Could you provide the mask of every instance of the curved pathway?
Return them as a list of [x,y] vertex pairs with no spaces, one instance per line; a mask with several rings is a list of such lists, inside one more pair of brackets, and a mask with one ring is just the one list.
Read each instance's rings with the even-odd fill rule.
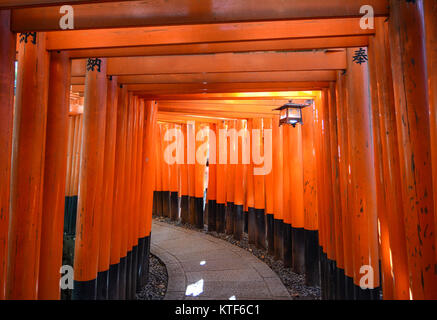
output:
[[170,300],[212,300],[235,299],[239,300],[270,299],[291,299],[286,289],[277,275],[264,263],[247,251],[225,241],[197,231],[171,225],[153,220],[151,252],[162,260],[166,264],[168,275],[168,286],[165,299]]

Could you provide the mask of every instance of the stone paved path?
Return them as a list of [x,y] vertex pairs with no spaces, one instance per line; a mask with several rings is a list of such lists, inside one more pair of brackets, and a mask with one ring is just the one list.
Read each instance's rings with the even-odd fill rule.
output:
[[251,299],[291,299],[289,294],[277,275],[264,263],[250,253],[227,242],[199,232],[171,225],[153,220],[151,252],[162,260],[166,265],[169,278],[167,291],[165,299],[172,300],[223,300],[234,299],[238,300]]

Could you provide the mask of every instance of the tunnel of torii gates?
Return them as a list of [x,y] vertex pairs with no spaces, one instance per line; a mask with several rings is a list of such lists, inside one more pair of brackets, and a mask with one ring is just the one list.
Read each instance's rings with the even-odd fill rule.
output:
[[[212,1],[183,0],[123,1],[0,1],[0,299],[60,299],[61,266],[71,264],[74,268],[73,299],[134,299],[136,291],[147,282],[152,215],[161,216],[240,237],[247,231],[250,243],[265,249],[295,272],[305,275],[307,285],[320,286],[323,299],[422,299],[437,299],[436,229],[437,176],[437,0],[297,1],[216,0]],[[278,108],[292,99],[311,99],[311,105],[303,109],[303,124],[279,126]],[[211,137],[225,131],[227,161],[236,149],[239,162],[222,163],[211,158],[220,146]],[[74,6],[74,30],[59,30],[59,7],[66,3]],[[360,6],[371,5],[375,12],[374,28],[360,28]],[[166,149],[177,141],[175,150],[184,161],[173,163],[164,161]],[[253,174],[265,164],[269,151],[272,156],[269,174]],[[195,150],[209,155],[208,163],[193,161]],[[165,139],[169,128],[178,129],[181,134]],[[264,163],[255,160],[255,150],[259,151]],[[244,139],[231,134],[234,128]],[[244,154],[252,155],[243,164]]]

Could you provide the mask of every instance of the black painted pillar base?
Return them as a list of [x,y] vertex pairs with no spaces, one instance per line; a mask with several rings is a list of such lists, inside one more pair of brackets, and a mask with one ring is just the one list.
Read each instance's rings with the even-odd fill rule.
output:
[[64,226],[63,231],[64,229],[64,234],[68,234],[69,229],[68,220],[70,215],[71,205],[71,198],[70,196],[66,196],[65,198],[64,207]]
[[143,284],[143,274],[144,270],[143,269],[145,249],[146,239],[145,237],[138,239],[138,246],[137,267],[137,274],[136,279],[137,277],[136,288],[137,293],[145,284],[144,282]]
[[380,295],[381,289],[380,287],[373,289],[363,289],[355,284],[354,285],[354,300],[380,300]]
[[195,197],[189,196],[189,216],[188,223],[193,226],[196,224],[196,220]]
[[283,263],[285,267],[291,267],[292,265],[292,244],[291,229],[291,225],[284,222],[283,227]]
[[105,270],[107,271],[98,272],[97,279],[97,290],[96,299],[99,300],[108,300],[109,295],[108,291],[109,283],[109,270]]
[[233,215],[234,208],[233,210],[234,204],[231,202],[227,202],[226,206],[225,217],[225,230],[226,234],[230,235],[233,234],[234,224],[234,213]]
[[256,218],[257,242],[256,241],[257,248],[264,249],[266,249],[266,230],[265,214],[264,209],[255,209]]
[[160,217],[164,216],[163,215],[163,196],[162,191],[156,191],[156,215]]
[[145,238],[145,249],[143,262],[143,266],[142,281],[144,284],[145,285],[148,283],[149,279],[149,268],[150,254],[151,238],[151,234]]
[[158,193],[158,191],[154,191],[153,194],[153,201],[152,212],[152,216],[156,216],[158,215],[157,212]]
[[244,229],[243,229],[246,234],[248,233],[248,211],[246,211],[243,213],[244,225]]
[[127,265],[127,256],[120,258],[119,271],[119,299],[121,300],[125,300],[126,298],[126,291]]
[[116,264],[110,265],[108,278],[108,299],[111,300],[118,300],[119,298],[119,270],[120,264],[118,263]]
[[326,255],[323,251],[323,247],[319,245],[319,249],[320,269],[320,275],[321,285],[320,284],[321,291],[321,299],[324,300],[328,300],[327,281],[327,260]]
[[163,216],[169,218],[170,216],[171,201],[170,198],[170,191],[162,191],[162,204]]
[[354,294],[354,290],[355,284],[354,286],[353,278],[348,276],[345,276],[345,299],[348,300],[354,300],[355,298]]
[[337,271],[336,278],[337,283],[336,288],[336,299],[339,300],[345,300],[345,289],[346,291],[345,276],[344,269],[340,268],[337,268],[336,273]]
[[65,198],[64,219],[64,232],[68,235],[75,235],[76,228],[77,208],[78,196],[71,196]]
[[216,217],[216,213],[217,205],[216,200],[208,200],[208,231],[216,231],[216,222],[217,218]]
[[337,288],[337,271],[336,262],[328,258],[327,261],[328,277],[327,281],[328,297],[329,300],[336,300],[337,298],[336,294]]
[[219,233],[224,233],[225,231],[225,219],[226,205],[223,203],[217,203],[216,220],[216,231]]
[[234,219],[234,228],[233,233],[234,239],[238,240],[242,240],[243,228],[244,228],[243,223],[244,223],[243,218],[243,212],[244,208],[243,205],[234,205],[234,215],[233,213]]
[[132,249],[132,264],[131,279],[131,283],[130,300],[135,300],[136,298],[137,281],[138,267],[138,245],[134,245]]
[[248,209],[248,240],[249,244],[256,244],[257,240],[257,223],[255,209],[250,207]]
[[292,228],[292,269],[295,273],[300,274],[305,274],[305,233],[303,228]]
[[128,252],[126,258],[126,289],[125,298],[126,300],[130,300],[131,299],[132,281],[132,249],[129,251]]
[[273,214],[267,214],[266,217],[266,229],[267,235],[266,233],[267,245],[268,253],[273,256],[275,247],[274,246],[274,218]]
[[172,221],[177,221],[179,217],[177,216],[179,215],[178,194],[177,192],[171,192],[170,195],[170,217]]
[[203,213],[204,207],[204,202],[203,198],[197,198],[196,196],[195,201],[195,224],[196,228],[203,229],[204,229],[204,211]]
[[283,222],[282,220],[274,219],[274,258],[277,260],[281,260],[283,256]]
[[92,279],[94,280],[84,281],[78,281],[74,280],[74,287],[72,295],[72,299],[75,300],[96,300],[97,294],[97,279]]
[[305,284],[308,286],[320,286],[320,272],[319,249],[319,239],[317,230],[304,230],[305,244]]
[[367,289],[370,290],[370,294],[371,300],[378,300],[376,301],[382,300],[382,287],[377,287],[379,288],[371,289]]
[[182,195],[181,198],[181,222],[184,223],[188,223],[189,221],[189,199],[188,195]]

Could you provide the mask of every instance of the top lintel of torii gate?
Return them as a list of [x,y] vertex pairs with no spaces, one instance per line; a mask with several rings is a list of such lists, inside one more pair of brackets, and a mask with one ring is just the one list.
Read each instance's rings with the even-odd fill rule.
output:
[[9,8],[13,10],[11,27],[14,32],[45,31],[61,30],[59,21],[62,16],[59,8],[64,5],[71,5],[74,9],[74,30],[109,28],[195,24],[204,24],[234,22],[265,21],[285,20],[296,19],[359,17],[363,15],[359,10],[364,6],[371,6],[375,16],[386,16],[388,12],[388,0],[339,0],[335,1],[317,0],[271,0],[267,1],[251,0],[201,0],[154,0],[150,1],[72,0],[0,0],[0,9]]

